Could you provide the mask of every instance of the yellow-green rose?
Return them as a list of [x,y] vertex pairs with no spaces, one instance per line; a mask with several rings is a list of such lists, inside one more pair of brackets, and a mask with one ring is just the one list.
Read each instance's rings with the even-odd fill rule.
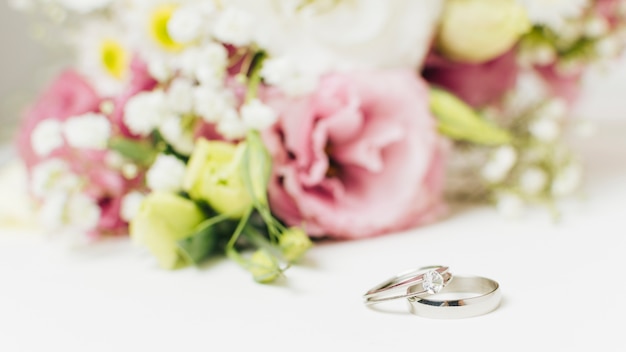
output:
[[474,63],[484,62],[500,56],[509,50],[517,43],[521,36],[531,29],[531,24],[523,7],[515,0],[447,0],[437,39],[437,46],[441,53],[453,60]]
[[252,198],[244,183],[242,166],[246,143],[235,144],[219,141],[209,141],[201,139],[197,142],[188,164],[183,186],[193,199],[205,201],[215,210],[220,213],[229,215],[233,218],[239,218],[252,204]]
[[131,239],[147,247],[156,258],[161,267],[167,269],[179,268],[188,264],[180,252],[177,242],[193,234],[194,229],[206,218],[202,212],[193,201],[168,192],[155,192],[148,195],[143,201],[138,213],[131,222],[129,227]]

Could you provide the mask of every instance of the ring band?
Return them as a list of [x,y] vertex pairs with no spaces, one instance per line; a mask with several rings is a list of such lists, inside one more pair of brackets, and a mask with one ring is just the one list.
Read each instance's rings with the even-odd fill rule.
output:
[[[501,294],[498,283],[491,279],[475,276],[455,276],[453,280],[447,285],[437,294],[425,297],[421,296],[413,296],[408,298],[411,313],[428,318],[450,319],[467,318],[482,315],[490,312],[496,309],[499,305],[501,301]],[[408,294],[421,289],[418,287],[409,287]]]
[[371,305],[390,300],[404,298],[409,298],[425,294],[433,294],[438,292],[452,280],[452,275],[448,270],[449,268],[445,266],[428,266],[403,272],[385,281],[371,289],[363,295],[365,305]]

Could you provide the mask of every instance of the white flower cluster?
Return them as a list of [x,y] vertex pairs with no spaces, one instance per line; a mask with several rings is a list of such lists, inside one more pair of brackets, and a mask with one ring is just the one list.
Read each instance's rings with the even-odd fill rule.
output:
[[68,164],[62,160],[53,158],[36,165],[32,171],[30,188],[33,193],[41,202],[41,206],[38,212],[40,223],[47,228],[58,231],[62,231],[79,234],[94,230],[97,226],[100,218],[100,207],[92,198],[81,192],[81,178],[73,172]]
[[68,147],[83,149],[104,150],[111,135],[112,129],[111,124],[107,117],[101,114],[93,113],[89,113],[79,116],[71,117],[63,122],[53,119],[42,120],[33,130],[31,140],[32,148],[39,157],[46,157],[67,143]]
[[[533,32],[523,42],[521,47],[520,58],[521,63],[528,65],[545,65],[556,64],[558,69],[563,73],[569,73],[576,72],[585,65],[594,64],[602,65],[619,55],[626,39],[626,27],[622,24],[626,18],[626,1],[615,0],[614,8],[601,4],[603,0],[518,0],[526,9],[530,19],[536,27]],[[605,13],[610,7],[614,13]],[[598,9],[604,5],[607,9]]]

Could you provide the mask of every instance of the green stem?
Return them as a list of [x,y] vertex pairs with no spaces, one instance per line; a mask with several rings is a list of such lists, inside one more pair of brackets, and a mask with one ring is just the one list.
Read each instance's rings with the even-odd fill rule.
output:
[[241,219],[226,247],[226,252],[227,256],[236,262],[243,267],[246,268],[248,267],[248,262],[235,250],[235,245],[247,224],[250,217],[252,213],[253,208],[251,206],[245,213]]
[[255,55],[253,65],[250,71],[250,76],[248,82],[248,87],[245,99],[247,103],[258,96],[258,88],[262,80],[261,75],[261,69],[266,56],[266,53],[260,52]]

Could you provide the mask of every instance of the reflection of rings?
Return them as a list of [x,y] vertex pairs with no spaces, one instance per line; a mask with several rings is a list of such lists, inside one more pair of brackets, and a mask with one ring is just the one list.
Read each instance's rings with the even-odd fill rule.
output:
[[[452,279],[452,274],[448,272],[448,267],[442,266],[429,266],[411,270],[397,275],[389,279],[369,290],[364,296],[365,304],[369,305],[395,299],[408,298],[425,294],[433,294],[438,292]],[[411,287],[411,292],[408,291]]]
[[[445,319],[466,318],[485,314],[494,310],[499,306],[501,299],[501,293],[497,282],[488,278],[467,276],[455,276],[453,280],[447,285],[437,294],[425,296],[412,296],[408,298],[411,313],[421,316],[431,318],[441,318]],[[408,294],[421,291],[419,287],[409,287]]]

